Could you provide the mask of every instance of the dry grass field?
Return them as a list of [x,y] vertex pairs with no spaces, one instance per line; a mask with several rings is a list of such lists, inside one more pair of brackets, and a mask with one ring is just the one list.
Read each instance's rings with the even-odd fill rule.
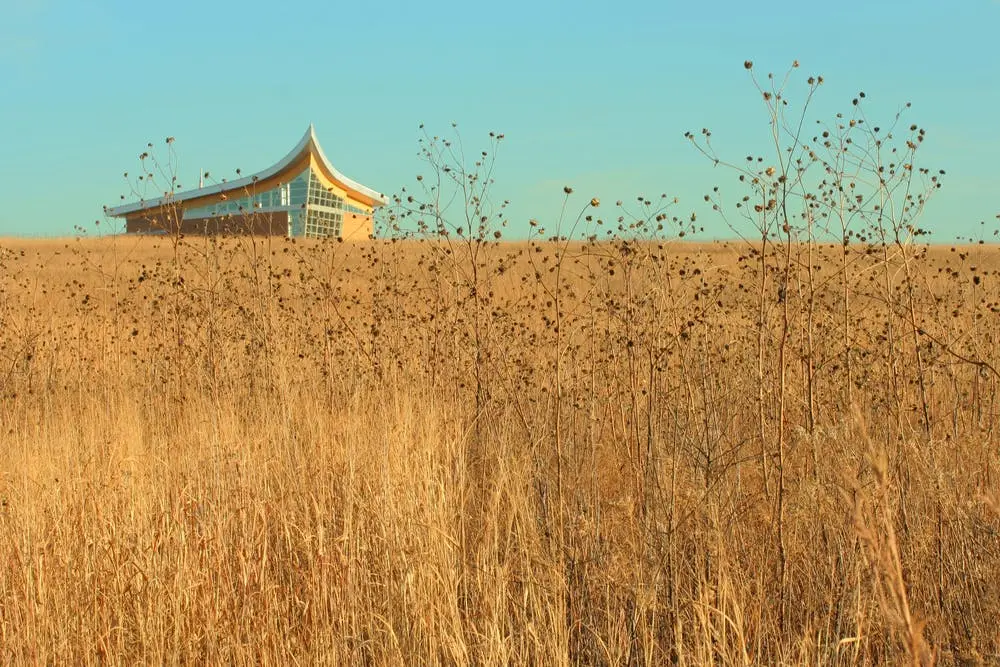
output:
[[158,663],[279,664],[988,664],[1000,662],[1000,250],[994,247],[767,245],[634,242],[478,244],[444,240],[350,243],[117,237],[100,239],[0,242],[0,662],[29,664]]

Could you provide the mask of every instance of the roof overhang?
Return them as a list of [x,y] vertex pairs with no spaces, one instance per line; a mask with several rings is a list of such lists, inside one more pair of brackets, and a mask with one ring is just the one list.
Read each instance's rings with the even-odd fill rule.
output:
[[382,206],[387,203],[387,197],[345,176],[330,163],[316,137],[314,126],[310,125],[303,137],[293,149],[279,162],[264,170],[236,180],[223,182],[165,196],[106,209],[107,214],[113,217],[124,217],[134,213],[159,208],[169,204],[176,204],[205,197],[248,188],[259,182],[276,177],[285,170],[297,164],[304,155],[313,154],[338,184],[345,188],[349,194],[374,207]]

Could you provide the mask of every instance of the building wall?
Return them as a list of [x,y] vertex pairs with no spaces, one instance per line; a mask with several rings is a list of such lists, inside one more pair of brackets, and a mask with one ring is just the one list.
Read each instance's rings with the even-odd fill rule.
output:
[[342,238],[346,240],[364,240],[369,238],[373,233],[373,223],[372,216],[345,212],[343,216]]
[[182,220],[183,210],[179,206],[166,208],[140,212],[126,217],[126,233],[172,233],[178,230],[178,225],[183,226]]
[[[180,221],[179,232],[185,235],[204,235],[209,234],[275,236],[286,236],[288,232],[288,213],[284,211],[277,212],[255,213],[222,217],[188,219]],[[141,214],[127,218],[126,233],[172,233],[177,230],[178,211],[165,214],[154,212]]]

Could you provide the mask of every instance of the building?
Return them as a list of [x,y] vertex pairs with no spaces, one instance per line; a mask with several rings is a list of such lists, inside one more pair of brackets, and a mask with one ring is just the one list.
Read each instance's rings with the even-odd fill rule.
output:
[[373,234],[373,210],[387,202],[385,196],[344,176],[328,160],[317,139],[314,129],[311,125],[302,139],[284,158],[269,168],[249,176],[204,186],[196,189],[106,209],[110,216],[124,219],[127,233],[237,234],[277,235],[290,237],[364,239]]

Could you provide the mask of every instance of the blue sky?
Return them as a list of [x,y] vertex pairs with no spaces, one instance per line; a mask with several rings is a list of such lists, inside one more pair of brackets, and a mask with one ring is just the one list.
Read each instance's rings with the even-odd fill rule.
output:
[[730,2],[474,2],[195,2],[143,3],[94,0],[0,0],[0,235],[71,235],[75,225],[90,226],[124,191],[122,172],[134,169],[147,142],[175,136],[182,184],[195,186],[199,168],[220,176],[263,169],[282,157],[313,122],[330,160],[348,176],[388,194],[415,183],[420,122],[434,133],[446,133],[456,120],[467,148],[486,146],[489,130],[504,131],[495,193],[509,200],[511,232],[524,234],[529,217],[550,222],[560,211],[563,184],[573,186],[581,203],[596,195],[606,202],[663,193],[680,198],[678,212],[696,211],[711,235],[729,234],[700,200],[713,185],[732,183],[692,150],[682,133],[709,126],[720,154],[736,158],[767,146],[766,114],[741,64],[751,58],[759,71],[783,72],[794,58],[803,64],[795,75],[822,74],[826,80],[813,111],[818,119],[846,109],[859,89],[867,92],[871,115],[888,120],[902,103],[913,102],[908,117],[928,130],[920,164],[947,170],[947,180],[923,219],[942,243],[996,229],[1000,187],[1000,53],[994,37],[1000,24],[1000,0],[816,3],[776,0],[766,3]]

